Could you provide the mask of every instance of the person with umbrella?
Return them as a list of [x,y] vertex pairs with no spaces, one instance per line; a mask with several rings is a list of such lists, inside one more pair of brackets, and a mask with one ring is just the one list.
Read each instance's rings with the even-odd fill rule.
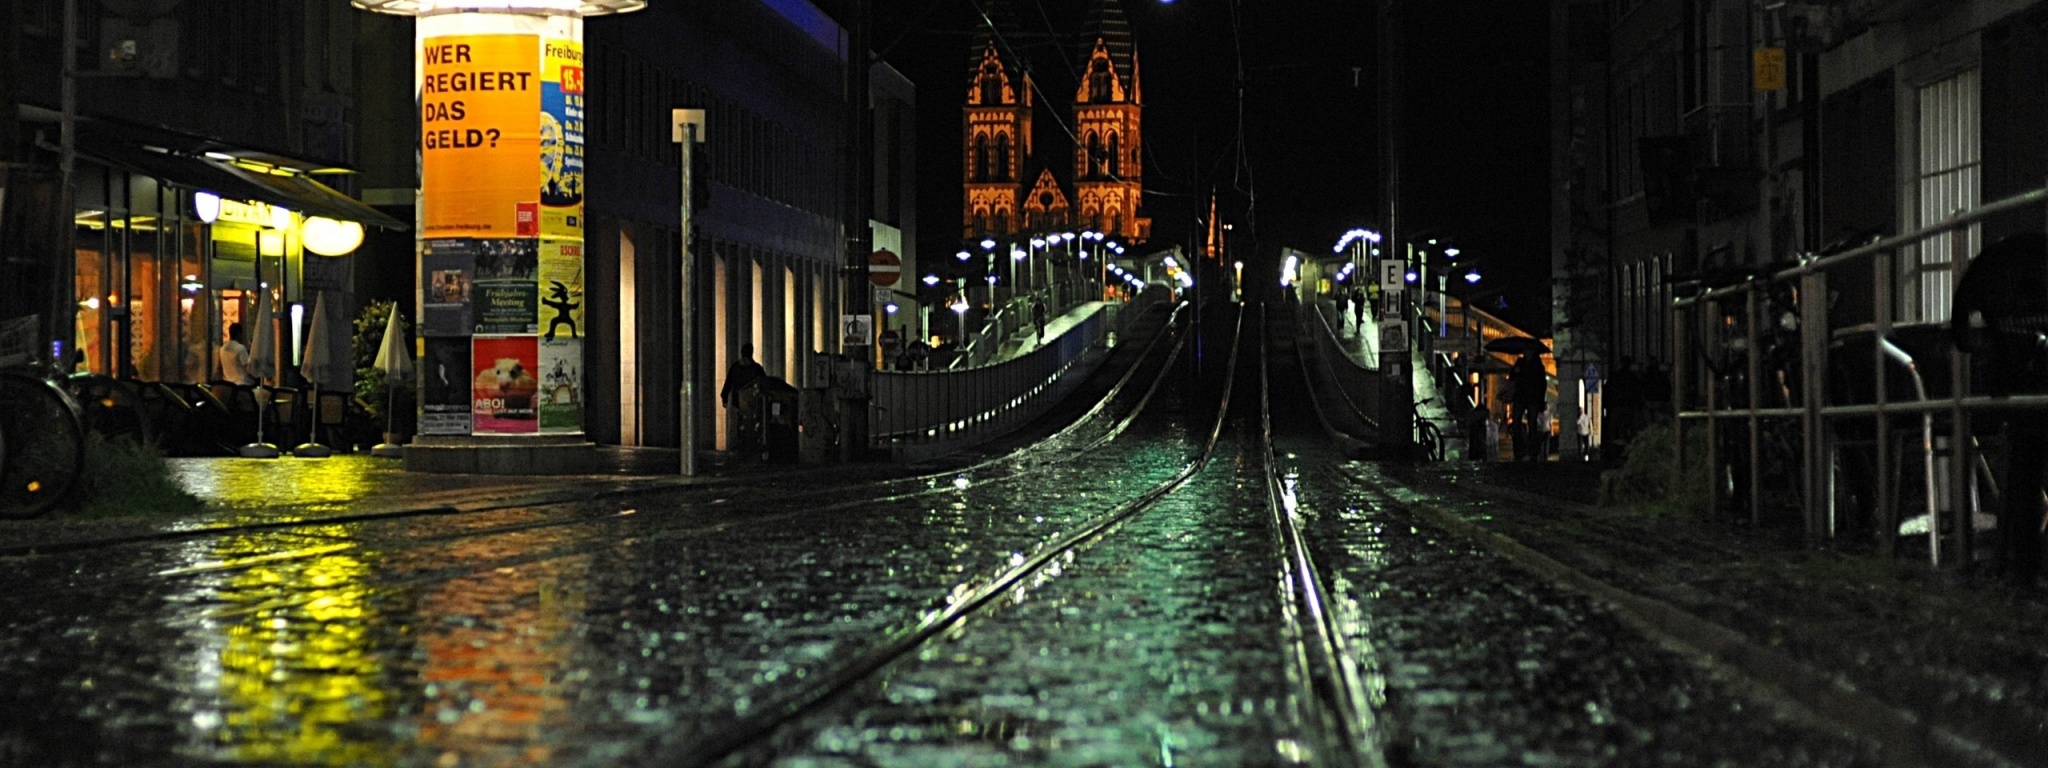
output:
[[1544,414],[1548,384],[1547,375],[1538,352],[1531,350],[1524,350],[1510,373],[1510,383],[1513,390],[1510,424],[1515,446],[1516,459],[1543,460],[1545,452],[1542,418]]

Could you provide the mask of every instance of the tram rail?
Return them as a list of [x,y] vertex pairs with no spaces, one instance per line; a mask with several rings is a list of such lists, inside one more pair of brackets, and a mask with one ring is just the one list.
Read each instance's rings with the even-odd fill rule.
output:
[[[638,514],[644,503],[634,503],[603,513],[592,513],[587,505],[594,500],[645,497],[667,491],[694,495],[739,487],[738,480],[676,488],[613,488],[597,496],[553,492],[535,504],[531,498],[464,508],[441,505],[397,511],[328,516],[286,521],[264,521],[96,540],[0,549],[0,558],[104,555],[125,547],[260,535],[281,536],[297,534],[324,542],[144,573],[53,586],[46,591],[53,594],[227,573],[299,559],[323,557],[360,546],[363,531],[353,529],[346,538],[328,533],[338,526],[402,526],[425,519],[460,516],[474,518],[494,513],[529,512],[539,517],[409,538],[415,545],[436,545],[574,526],[636,523],[651,518]],[[976,485],[1029,481],[1034,474],[1089,454],[1116,439],[1144,414],[1155,393],[1173,371],[1173,362],[1185,349],[1186,335],[1177,311],[1127,371],[1089,411],[1046,439],[963,468],[856,484],[813,487],[746,500],[750,506],[782,509],[778,512],[686,522],[660,521],[648,536],[660,539],[690,538],[780,519],[842,511],[953,492],[963,478]],[[438,581],[470,573],[593,552],[609,546],[608,538],[594,534],[591,542],[510,557],[465,563],[435,571]],[[1124,414],[1112,419],[1102,418],[1140,373],[1156,364],[1145,390]],[[804,501],[833,496],[836,500],[821,506],[804,506]],[[1170,336],[1174,343],[1161,358],[1158,346]],[[706,507],[728,501],[712,499]],[[267,609],[285,604],[265,603]]]

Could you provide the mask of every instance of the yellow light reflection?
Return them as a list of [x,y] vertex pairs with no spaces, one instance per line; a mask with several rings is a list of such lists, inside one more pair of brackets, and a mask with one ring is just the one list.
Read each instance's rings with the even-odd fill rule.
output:
[[[220,711],[194,721],[213,730],[211,740],[236,761],[264,764],[383,766],[395,762],[388,742],[358,724],[384,719],[390,712],[383,660],[375,651],[369,629],[378,623],[370,607],[367,579],[371,569],[361,548],[322,546],[296,558],[272,536],[250,535],[226,540],[211,555],[220,562],[248,561],[257,565],[238,571],[213,597],[227,606],[216,660],[201,664],[202,674],[217,674],[217,679],[200,681],[199,689],[218,691]],[[321,532],[344,537],[347,531],[336,525]]]
[[323,461],[302,461],[285,464],[268,460],[208,462],[182,474],[180,481],[196,494],[214,501],[215,506],[231,509],[252,509],[274,507],[280,499],[289,499],[298,505],[315,507],[348,503],[364,498],[375,486],[378,476],[402,471],[367,456],[337,456]]

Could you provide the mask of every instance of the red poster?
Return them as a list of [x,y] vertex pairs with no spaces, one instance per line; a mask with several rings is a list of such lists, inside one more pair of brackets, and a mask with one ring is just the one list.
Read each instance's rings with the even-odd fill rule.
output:
[[472,365],[475,370],[472,385],[473,434],[533,433],[539,431],[535,398],[539,388],[537,336],[492,337],[479,335],[473,339]]

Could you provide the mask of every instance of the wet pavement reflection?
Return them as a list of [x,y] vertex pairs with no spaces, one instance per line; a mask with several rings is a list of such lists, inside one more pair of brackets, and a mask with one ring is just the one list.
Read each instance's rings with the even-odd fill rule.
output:
[[[340,522],[321,518],[381,493],[458,494],[433,478],[386,478],[387,465],[329,464],[289,481],[233,466],[218,473],[225,508],[212,523],[272,525],[9,557],[0,581],[0,765],[610,766],[680,764],[740,722],[785,706],[887,640],[904,636],[1099,518],[1177,477],[1197,459],[1211,419],[1190,387],[1168,387],[1127,433],[1073,461],[1025,453],[983,467],[870,488],[781,483]],[[1056,556],[974,615],[739,754],[739,761],[786,765],[1265,765],[1321,763],[1312,708],[1281,626],[1289,614],[1255,434],[1236,422],[1205,470],[1095,543]],[[1816,728],[1632,632],[1600,605],[1537,580],[1481,546],[1434,527],[1418,507],[1481,504],[1472,497],[1404,487],[1374,465],[1350,460],[1297,420],[1281,421],[1280,469],[1370,697],[1394,765],[1865,765],[1879,762],[1869,746]],[[1119,422],[1114,410],[1051,442],[1053,450],[1090,445]],[[307,506],[275,513],[258,500],[288,494]]]

